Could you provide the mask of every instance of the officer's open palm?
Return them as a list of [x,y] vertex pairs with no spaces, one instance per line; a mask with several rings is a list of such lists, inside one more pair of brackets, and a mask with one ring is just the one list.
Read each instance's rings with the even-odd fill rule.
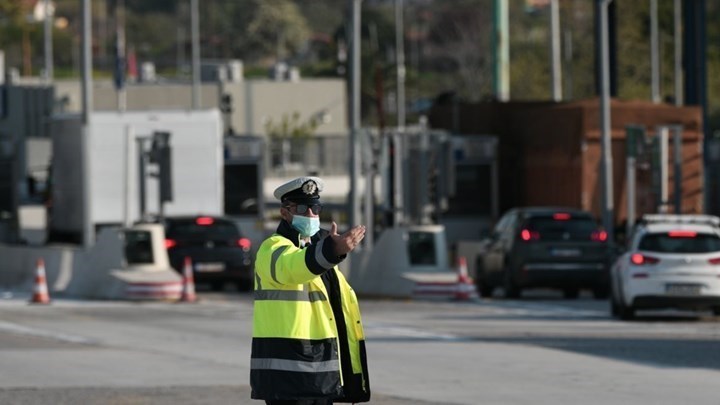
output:
[[366,229],[364,225],[356,225],[349,230],[342,234],[337,234],[337,224],[333,221],[329,236],[334,240],[335,252],[337,256],[341,256],[347,254],[358,246],[364,237]]

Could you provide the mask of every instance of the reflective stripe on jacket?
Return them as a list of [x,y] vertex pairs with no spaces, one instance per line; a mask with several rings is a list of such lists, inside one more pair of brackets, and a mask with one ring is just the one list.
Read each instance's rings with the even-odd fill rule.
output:
[[[312,244],[304,248],[298,248],[297,236],[288,230],[289,225],[283,221],[275,234],[263,242],[258,250],[255,267],[254,313],[251,361],[251,376],[252,398],[269,400],[327,398],[337,402],[367,402],[370,396],[363,328],[356,296],[336,266],[344,257],[335,257],[331,239],[322,239],[326,232],[313,238]],[[333,308],[340,313],[337,317]]]

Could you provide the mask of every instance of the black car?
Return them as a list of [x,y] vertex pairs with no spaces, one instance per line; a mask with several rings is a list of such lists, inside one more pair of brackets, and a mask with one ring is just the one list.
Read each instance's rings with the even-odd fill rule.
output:
[[578,298],[580,288],[590,288],[596,298],[607,298],[609,290],[609,266],[611,261],[612,251],[607,241],[607,233],[599,227],[589,212],[568,208],[539,207],[513,208],[500,218],[492,233],[485,242],[485,251],[478,257],[476,265],[476,282],[480,296],[489,297],[496,287],[503,287],[506,298],[518,298],[524,288],[554,288],[562,290],[565,298]]
[[238,225],[232,219],[216,216],[190,216],[163,218],[165,229],[165,243],[172,267],[182,274],[185,258],[189,256],[193,265],[193,277],[195,282],[199,284],[210,284],[213,290],[223,290],[225,283],[233,283],[241,290],[251,290],[253,285],[253,265],[254,259],[251,249],[251,241],[243,235]]

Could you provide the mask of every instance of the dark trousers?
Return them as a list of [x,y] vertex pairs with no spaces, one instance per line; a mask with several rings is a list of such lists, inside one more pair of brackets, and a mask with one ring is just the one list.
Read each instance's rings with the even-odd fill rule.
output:
[[309,400],[270,400],[266,401],[266,405],[331,405],[333,404],[332,400],[326,399],[314,399]]

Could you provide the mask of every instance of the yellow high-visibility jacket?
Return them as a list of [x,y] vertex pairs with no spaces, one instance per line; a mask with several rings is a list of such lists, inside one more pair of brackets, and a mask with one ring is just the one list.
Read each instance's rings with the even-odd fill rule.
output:
[[326,238],[328,232],[322,230],[315,235],[308,246],[300,247],[298,233],[284,219],[275,233],[261,244],[257,253],[255,268],[254,313],[250,380],[253,399],[277,400],[317,399],[322,398],[331,399],[335,402],[368,402],[370,393],[364,334],[356,295],[336,265],[345,258],[335,256],[332,238]]

